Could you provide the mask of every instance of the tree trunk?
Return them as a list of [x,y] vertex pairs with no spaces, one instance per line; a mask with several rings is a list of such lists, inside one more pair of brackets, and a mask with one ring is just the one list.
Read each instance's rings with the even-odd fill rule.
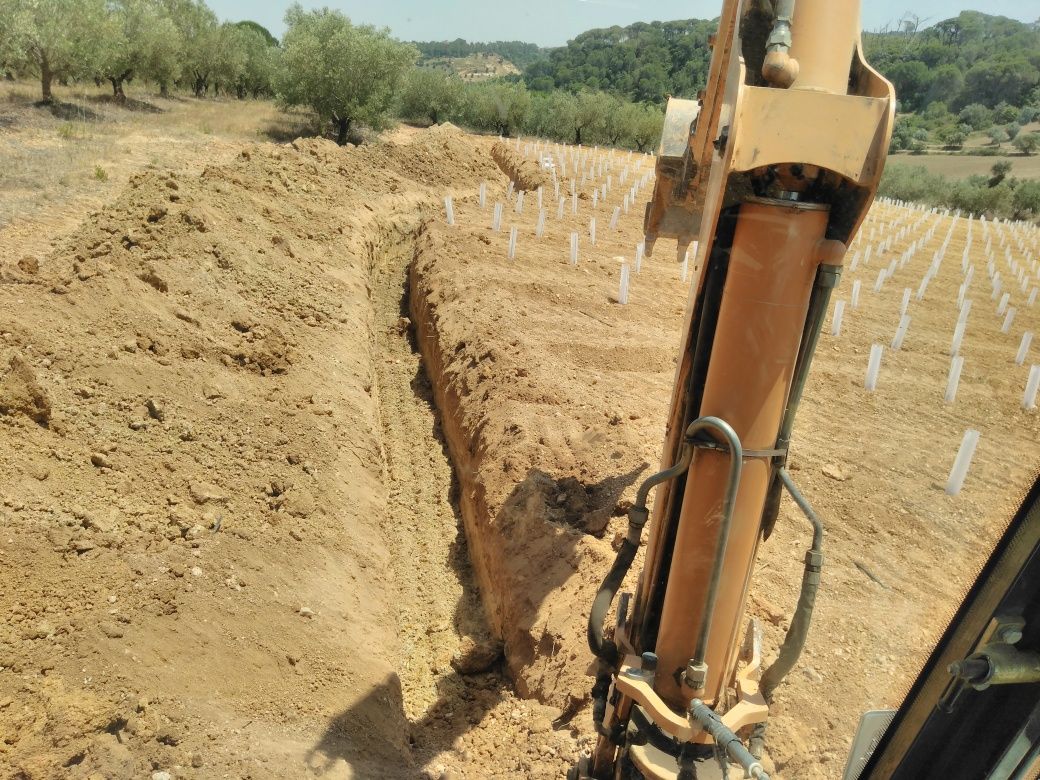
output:
[[126,98],[123,86],[124,76],[118,76],[116,77],[110,77],[109,79],[112,85],[114,98],[119,102],[125,102]]
[[204,77],[200,76],[196,76],[193,86],[193,91],[196,98],[200,98],[202,97],[207,85]]
[[159,92],[161,98],[169,98],[169,84],[165,81],[161,81],[160,84],[160,94]]
[[52,91],[52,83],[54,75],[51,69],[48,57],[44,56],[41,59],[41,75],[42,97],[43,102],[48,103],[53,102]]
[[434,125],[438,124],[438,117],[439,115],[437,109],[432,109],[430,113],[432,121]]
[[240,83],[236,87],[237,98],[240,100],[245,100],[247,91],[245,85]]
[[337,144],[341,146],[346,145],[351,122],[350,118],[335,118],[334,120],[337,126]]
[[575,142],[574,140],[575,145],[579,145],[582,143],[581,138],[581,127],[575,129]]

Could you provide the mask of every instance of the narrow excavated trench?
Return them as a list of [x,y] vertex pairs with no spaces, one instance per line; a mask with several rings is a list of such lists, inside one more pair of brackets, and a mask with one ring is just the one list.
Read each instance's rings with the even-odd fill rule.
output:
[[509,776],[557,776],[542,772],[540,761],[568,761],[574,749],[567,731],[557,733],[547,728],[551,712],[543,706],[516,698],[503,666],[501,642],[492,635],[471,566],[457,498],[458,487],[432,391],[408,313],[408,274],[422,217],[418,212],[385,222],[374,232],[370,245],[372,317],[372,352],[380,412],[387,493],[386,533],[396,587],[400,656],[397,666],[405,715],[409,723],[413,765],[430,778],[467,778]]
[[378,388],[388,499],[386,528],[400,597],[398,619],[402,653],[399,668],[407,717],[414,722],[441,700],[458,696],[460,683],[455,666],[470,674],[494,668],[501,650],[486,626],[470,566],[456,498],[456,484],[429,381],[417,350],[407,313],[406,272],[412,257],[415,222],[406,217],[384,225],[372,243],[373,352]]

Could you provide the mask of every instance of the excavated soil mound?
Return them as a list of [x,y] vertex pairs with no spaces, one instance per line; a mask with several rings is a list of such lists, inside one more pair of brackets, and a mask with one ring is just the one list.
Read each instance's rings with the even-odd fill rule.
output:
[[560,713],[515,700],[496,667],[500,651],[483,620],[459,536],[451,478],[400,304],[416,221],[446,194],[498,175],[484,144],[448,127],[399,143],[344,150],[322,140],[299,140],[290,146],[254,145],[196,175],[152,170],[133,176],[122,195],[46,256],[3,263],[0,296],[0,466],[6,477],[0,514],[0,775],[20,778],[217,777],[415,777],[425,765],[430,776],[558,775],[577,748],[569,731],[555,732],[546,724]]
[[535,190],[541,186],[547,186],[551,180],[548,174],[537,162],[524,157],[504,142],[498,141],[492,147],[491,153],[493,158],[503,173],[513,181],[516,189],[528,191]]

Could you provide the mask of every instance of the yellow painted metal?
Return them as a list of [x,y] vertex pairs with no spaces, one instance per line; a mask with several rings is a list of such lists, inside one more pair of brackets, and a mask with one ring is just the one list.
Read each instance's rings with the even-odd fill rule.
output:
[[[775,444],[790,389],[818,262],[818,245],[824,240],[828,210],[774,202],[752,202],[741,205],[698,416],[717,416],[732,425],[746,450],[770,450]],[[773,468],[769,459],[758,458],[745,460],[722,571],[722,576],[707,648],[708,679],[704,691],[695,692],[679,684],[688,662],[693,657],[715,559],[721,508],[727,485],[729,457],[726,452],[698,451],[689,470],[679,520],[675,532],[655,647],[660,669],[655,688],[671,706],[684,709],[695,694],[707,702],[717,702],[732,678],[743,619],[744,603],[759,538],[762,511]],[[659,522],[651,525],[651,539],[666,532],[666,524]]]
[[[888,99],[747,86],[742,92],[734,120],[735,133],[731,136],[732,154],[729,163],[731,171],[748,171],[765,166],[792,163],[817,166],[836,173],[858,185],[869,185],[879,179],[889,138],[883,131],[890,108]],[[852,129],[858,129],[863,137],[850,144],[848,137]]]
[[[661,226],[665,214],[689,213],[692,224],[661,230],[660,236],[675,235],[681,244],[699,222],[698,251],[692,258],[695,275],[686,312],[662,462],[663,469],[676,462],[684,428],[696,417],[714,414],[734,427],[746,450],[772,450],[787,402],[818,265],[837,265],[866,215],[881,176],[894,119],[894,95],[891,85],[865,62],[859,37],[860,0],[795,0],[789,76],[767,87],[758,72],[747,73],[739,25],[752,0],[724,0],[707,82],[679,181],[674,163],[658,160],[659,183],[647,212],[647,224]],[[694,695],[713,706],[733,730],[765,720],[767,710],[753,675],[738,668],[738,649],[747,595],[759,541],[763,508],[774,465],[766,458],[746,458],[707,647],[708,678],[703,690],[693,691],[683,683],[683,672],[693,653],[710,579],[728,463],[724,452],[698,450],[685,481],[658,487],[643,570],[627,625],[619,633],[628,652],[655,651],[659,660],[654,683],[619,672],[614,687],[621,695],[611,708],[611,723],[624,723],[637,704],[666,734],[704,742],[705,734],[688,736],[685,712]],[[708,365],[695,368],[692,353],[705,290],[706,267],[714,250],[728,263]],[[751,196],[766,181],[797,200],[815,183],[834,195],[832,200],[814,204]],[[647,776],[674,777],[674,766],[646,746],[632,749],[632,759],[654,769]],[[614,749],[602,739],[597,770],[602,777]],[[693,372],[703,370],[699,404],[690,395]],[[727,237],[719,239],[723,209],[731,221]],[[664,144],[675,161],[675,133],[670,131]]]

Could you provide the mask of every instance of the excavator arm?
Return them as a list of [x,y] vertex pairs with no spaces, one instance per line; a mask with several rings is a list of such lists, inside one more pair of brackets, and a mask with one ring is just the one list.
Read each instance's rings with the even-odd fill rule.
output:
[[[658,238],[673,238],[696,269],[686,313],[660,472],[642,484],[629,515],[629,532],[592,606],[588,642],[598,661],[593,708],[599,740],[593,755],[573,770],[572,777],[708,778],[734,760],[748,776],[766,777],[760,762],[771,692],[795,663],[805,640],[822,566],[823,526],[785,470],[793,423],[832,290],[840,278],[843,257],[875,195],[886,156],[894,115],[893,87],[863,61],[858,0],[724,0],[706,87],[697,101],[670,99],[657,164],[655,191],[644,216],[647,252]],[[759,630],[744,615],[758,545],[770,535],[785,490],[807,516],[808,541],[802,588],[790,630],[775,662],[763,672]],[[643,566],[635,593],[616,597],[642,542],[648,528]],[[617,599],[617,624],[611,638],[603,624]]]

